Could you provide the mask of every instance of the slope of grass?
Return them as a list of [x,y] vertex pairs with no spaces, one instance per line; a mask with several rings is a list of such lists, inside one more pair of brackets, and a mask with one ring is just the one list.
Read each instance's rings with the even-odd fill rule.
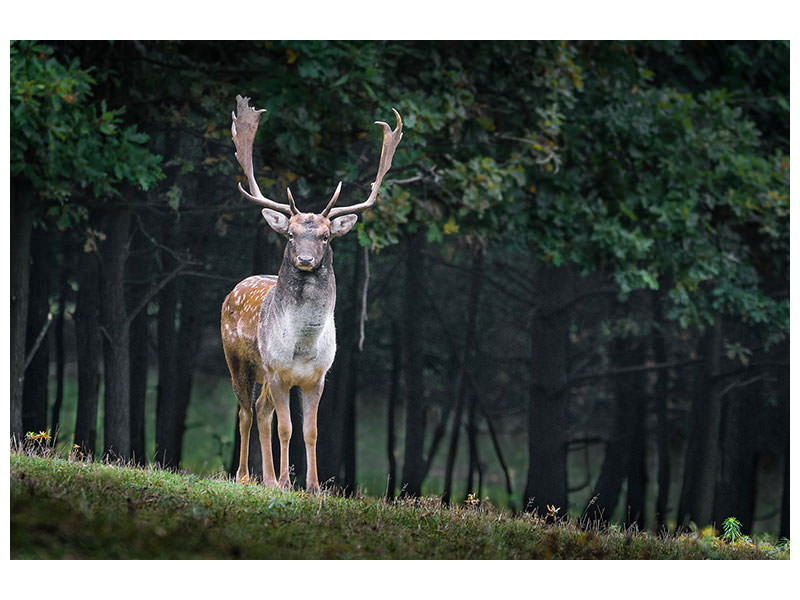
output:
[[273,490],[254,485],[242,485],[225,478],[202,478],[165,471],[12,453],[10,458],[11,500],[11,558],[153,558],[342,559],[365,558],[423,559],[650,558],[654,559],[715,558],[763,559],[789,557],[789,551],[766,544],[728,544],[708,533],[662,539],[652,535],[618,531],[585,531],[568,522],[555,523],[529,515],[518,517],[482,505],[443,508],[437,498],[391,503],[371,497],[346,498],[332,495],[310,496],[302,492]]

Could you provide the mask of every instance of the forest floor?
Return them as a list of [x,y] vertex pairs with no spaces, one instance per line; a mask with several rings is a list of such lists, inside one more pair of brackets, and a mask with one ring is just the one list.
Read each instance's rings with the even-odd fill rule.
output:
[[556,520],[556,515],[516,515],[476,501],[448,509],[436,497],[392,502],[372,497],[343,497],[331,494],[311,495],[301,492],[268,489],[256,484],[241,485],[222,477],[205,478],[152,468],[141,468],[21,453],[10,454],[11,558],[138,559],[240,558],[251,559],[621,559],[789,559],[788,544],[780,547],[762,540],[727,543],[711,529],[679,536],[660,537],[650,533],[611,528],[580,527],[574,521]]

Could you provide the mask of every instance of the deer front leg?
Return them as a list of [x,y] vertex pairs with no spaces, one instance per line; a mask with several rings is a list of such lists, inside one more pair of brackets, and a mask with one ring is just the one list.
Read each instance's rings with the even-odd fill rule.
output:
[[250,433],[252,422],[252,409],[248,406],[240,404],[238,415],[240,438],[241,442],[240,447],[240,453],[239,464],[237,472],[237,481],[244,482],[249,480],[248,462],[249,454],[249,449]]
[[311,493],[319,493],[320,489],[318,480],[316,456],[317,426],[317,416],[318,408],[324,385],[324,376],[315,387],[302,388],[303,414],[303,433],[306,451],[307,464],[306,481],[306,490]]
[[290,487],[289,468],[289,444],[292,432],[292,427],[289,404],[289,389],[285,386],[276,378],[269,378],[268,392],[272,401],[277,419],[277,427],[281,450],[280,457],[280,474],[278,482],[278,486],[285,489]]
[[265,383],[262,387],[261,392],[256,402],[256,418],[258,427],[261,450],[262,462],[263,484],[270,487],[276,487],[277,483],[275,475],[272,451],[271,432],[271,427],[274,408],[268,391],[268,387]]

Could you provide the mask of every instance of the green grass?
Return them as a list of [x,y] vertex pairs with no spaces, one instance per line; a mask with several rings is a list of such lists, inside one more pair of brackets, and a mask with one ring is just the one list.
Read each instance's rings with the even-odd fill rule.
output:
[[789,551],[766,543],[741,542],[730,545],[708,532],[663,539],[650,534],[610,530],[582,530],[573,522],[554,523],[532,515],[517,516],[483,505],[443,508],[437,497],[393,503],[370,497],[309,496],[303,492],[271,490],[255,485],[239,485],[222,476],[206,478],[154,469],[129,467],[19,453],[10,455],[11,503],[11,558],[160,559],[175,558],[316,559],[527,559],[550,558],[748,559],[789,558]]
[[[212,373],[196,372],[186,421],[181,468],[200,476],[212,476],[229,467],[233,451],[236,404],[228,377]],[[527,468],[527,435],[518,415],[495,423],[513,484],[513,495],[507,493],[501,469],[486,428],[479,428],[478,447],[484,476],[481,495],[497,506],[521,508]],[[379,497],[385,494],[388,471],[385,399],[365,392],[359,396],[356,427],[356,463],[358,488],[366,494]],[[572,515],[580,515],[589,500],[603,461],[605,444],[593,443],[589,449],[568,452],[569,505],[565,509]],[[754,531],[775,533],[779,530],[782,472],[774,463],[770,471],[761,469],[756,501]],[[60,455],[66,455],[72,443],[75,415],[76,381],[73,373],[67,372],[65,396],[61,414],[61,426],[56,439]],[[145,447],[149,458],[154,456],[157,373],[151,371],[148,377],[146,398]],[[425,495],[438,496],[443,491],[448,438],[440,446],[422,490]],[[671,482],[667,516],[668,525],[674,527],[682,480],[682,451],[677,447],[672,456]],[[466,492],[467,442],[462,434],[454,474],[453,499],[463,499]],[[653,526],[658,479],[648,477],[645,526]],[[395,455],[399,472],[402,466],[403,433],[403,409],[397,407]],[[621,522],[626,514],[623,500],[626,495],[624,487],[616,509],[611,516],[611,522]],[[97,449],[102,449],[103,425],[103,401],[99,404]],[[648,473],[657,472],[655,449],[651,446],[647,451]],[[51,383],[51,409],[56,386],[53,379]],[[432,424],[428,426],[428,448],[434,428]]]

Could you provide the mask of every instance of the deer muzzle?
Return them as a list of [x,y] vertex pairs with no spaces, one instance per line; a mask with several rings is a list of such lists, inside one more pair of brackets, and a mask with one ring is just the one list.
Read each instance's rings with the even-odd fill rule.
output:
[[315,260],[313,256],[305,255],[300,255],[296,257],[295,264],[298,269],[306,271],[313,269],[315,265]]

